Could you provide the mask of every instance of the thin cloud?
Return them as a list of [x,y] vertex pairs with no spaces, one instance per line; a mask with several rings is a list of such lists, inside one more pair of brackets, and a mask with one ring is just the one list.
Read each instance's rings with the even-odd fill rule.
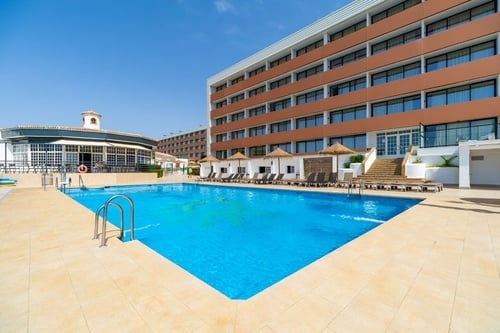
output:
[[216,0],[214,3],[216,10],[219,13],[235,12],[235,8],[234,7],[229,1],[225,0]]
[[239,26],[233,25],[225,27],[224,32],[227,35],[235,35],[239,34],[241,30]]

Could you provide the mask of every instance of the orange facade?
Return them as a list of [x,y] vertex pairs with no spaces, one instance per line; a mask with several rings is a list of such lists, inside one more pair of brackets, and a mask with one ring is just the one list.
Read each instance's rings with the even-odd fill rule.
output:
[[[282,55],[265,55],[261,61],[221,78],[215,77],[213,82],[209,82],[210,151],[220,152],[265,145],[268,151],[272,145],[288,142],[292,148],[295,142],[322,139],[326,141],[332,137],[362,134],[367,136],[367,147],[375,144],[368,139],[379,131],[409,128],[418,128],[420,124],[428,125],[487,118],[500,118],[500,101],[498,95],[498,80],[500,73],[500,57],[498,53],[498,45],[500,26],[500,15],[495,3],[494,12],[432,34],[425,33],[428,26],[435,22],[452,22],[457,13],[475,13],[477,6],[495,2],[452,0],[427,0],[372,24],[370,20],[371,15],[408,1],[386,1],[333,25],[329,29],[313,34],[301,44],[290,45],[291,60],[271,68],[268,63]],[[427,106],[426,95],[431,92],[489,80],[493,81],[495,94],[482,99],[431,107]],[[426,72],[426,60],[432,57],[449,54],[455,50],[479,44],[486,41],[495,41],[494,54],[437,70]],[[422,107],[416,110],[374,117],[371,113],[372,104],[412,95],[420,95]],[[421,63],[420,74],[377,85],[372,84],[373,74],[417,62]],[[330,123],[329,112],[364,105],[367,111],[367,118],[337,123]],[[421,29],[421,37],[378,53],[371,53],[374,45],[409,31]],[[331,87],[355,79],[364,79],[366,88],[335,95],[331,93]],[[366,49],[366,57],[330,69],[331,60],[362,48]],[[322,113],[325,120],[322,125],[297,129],[293,123],[299,118]],[[366,27],[329,42],[329,35],[366,18]],[[296,98],[306,93],[323,89],[323,98],[296,106]],[[323,63],[324,72],[296,81],[295,77],[298,72]],[[322,37],[324,45],[299,56],[293,56],[296,49]],[[271,134],[270,124],[291,120],[291,129]],[[290,99],[292,105],[274,112],[270,104],[283,99]],[[270,83],[290,75],[292,83],[270,90]],[[249,134],[249,129],[257,126],[266,126],[266,133],[253,136]],[[264,114],[252,116],[249,110],[263,105],[267,108]],[[249,91],[264,84],[267,91],[251,97]],[[249,71],[265,64],[268,70],[250,77]],[[244,93],[244,99],[231,103],[231,97]],[[245,75],[245,79],[231,86],[231,79]],[[236,138],[231,137],[233,132],[243,130],[245,134]],[[235,120],[230,116],[241,112],[245,115]],[[228,85],[223,90],[215,91],[222,84]]]

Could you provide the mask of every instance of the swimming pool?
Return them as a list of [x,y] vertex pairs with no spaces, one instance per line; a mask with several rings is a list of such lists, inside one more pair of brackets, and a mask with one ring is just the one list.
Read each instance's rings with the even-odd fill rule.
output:
[[[247,299],[293,273],[418,203],[421,200],[381,197],[364,195],[356,199],[350,199],[344,194],[234,187],[182,183],[174,184],[119,186],[85,190],[69,189],[68,195],[94,212],[112,195],[125,194],[134,200],[135,212],[135,238],[232,299]],[[108,219],[117,226],[119,222],[118,210],[110,207]],[[125,224],[128,228],[128,204],[123,201]]]

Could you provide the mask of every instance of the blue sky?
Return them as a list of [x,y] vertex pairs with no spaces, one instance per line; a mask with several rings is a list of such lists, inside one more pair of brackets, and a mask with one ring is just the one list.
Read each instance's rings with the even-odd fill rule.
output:
[[21,125],[82,126],[81,112],[91,109],[102,114],[102,129],[134,133],[154,138],[207,125],[206,106],[206,80],[211,76],[347,4],[350,0],[99,0],[0,0],[0,128]]

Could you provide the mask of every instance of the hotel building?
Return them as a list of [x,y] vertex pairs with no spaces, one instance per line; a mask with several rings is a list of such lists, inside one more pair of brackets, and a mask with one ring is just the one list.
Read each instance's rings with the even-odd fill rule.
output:
[[435,147],[458,146],[458,142],[499,138],[500,108],[499,87],[500,59],[498,52],[500,17],[497,0],[355,0],[346,6],[216,74],[207,80],[207,100],[209,125],[208,142],[210,153],[222,160],[239,151],[251,157],[261,157],[278,147],[297,155],[315,154],[337,141],[352,149],[362,151],[374,147],[379,158],[403,156],[411,144],[426,148]]
[[206,156],[207,152],[207,127],[201,127],[199,128],[187,131],[183,131],[173,134],[167,135],[159,139],[157,148],[159,152],[173,155],[179,158],[187,159],[193,161],[197,161]]

